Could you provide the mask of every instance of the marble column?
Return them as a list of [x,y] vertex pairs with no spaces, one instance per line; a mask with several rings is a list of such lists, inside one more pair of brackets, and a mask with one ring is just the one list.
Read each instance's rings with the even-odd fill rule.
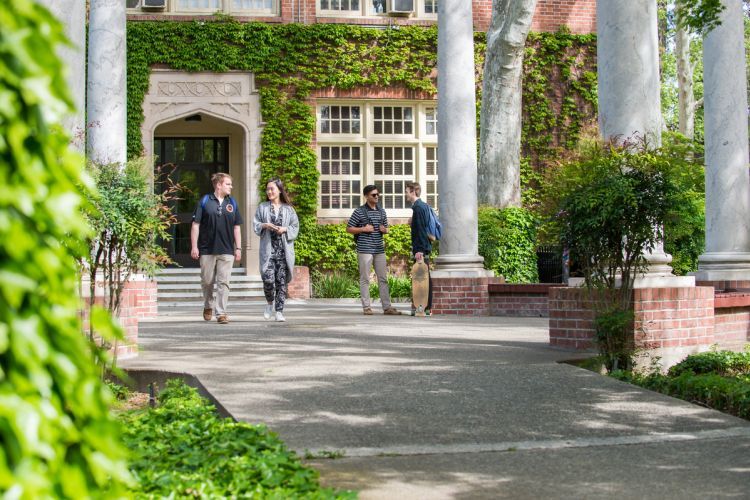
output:
[[750,280],[750,177],[748,173],[748,109],[742,4],[739,0],[721,0],[725,8],[721,15],[721,24],[707,35],[704,41],[704,95],[706,228],[705,251],[699,258],[696,276],[697,281]]
[[492,272],[484,270],[483,259],[478,253],[476,116],[472,11],[472,0],[441,0],[438,22],[438,172],[439,208],[443,234],[440,244],[440,254],[435,261],[436,267],[432,277],[479,277],[492,276]]
[[126,142],[126,28],[125,2],[121,0],[91,0],[89,14],[88,74],[87,85],[87,152],[90,160],[101,163],[124,163],[127,157]]
[[67,70],[66,79],[75,108],[75,112],[63,120],[63,127],[70,134],[73,145],[82,152],[84,148],[85,135],[86,52],[86,0],[36,0],[46,7],[59,20],[64,24],[66,35],[73,46],[62,46],[58,48],[58,55],[65,65]]
[[[599,121],[600,133],[604,139],[622,143],[635,140],[646,140],[649,146],[658,147],[661,142],[662,119],[660,104],[660,93],[659,54],[656,0],[597,0],[597,52],[599,100]],[[636,287],[659,286],[694,286],[694,278],[674,277],[670,264],[673,258],[664,252],[661,240],[654,249],[646,255],[649,265],[647,272],[637,280]]]

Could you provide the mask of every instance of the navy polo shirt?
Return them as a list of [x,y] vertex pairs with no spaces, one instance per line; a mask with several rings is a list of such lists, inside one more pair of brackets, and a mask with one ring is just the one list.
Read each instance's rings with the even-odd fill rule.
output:
[[199,231],[198,248],[201,255],[219,255],[226,254],[233,255],[236,247],[234,239],[234,226],[240,226],[243,222],[239,209],[232,205],[229,196],[225,197],[221,204],[212,192],[205,203],[205,207],[201,207],[200,199],[195,209],[192,221],[200,224]]

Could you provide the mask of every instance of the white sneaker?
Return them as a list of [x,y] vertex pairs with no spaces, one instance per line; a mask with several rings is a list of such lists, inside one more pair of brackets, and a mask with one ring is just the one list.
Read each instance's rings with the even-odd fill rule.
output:
[[285,322],[285,318],[282,313],[281,311],[276,311],[275,318],[276,321],[279,322]]
[[263,315],[266,321],[272,319],[273,313],[273,304],[267,304],[264,309]]

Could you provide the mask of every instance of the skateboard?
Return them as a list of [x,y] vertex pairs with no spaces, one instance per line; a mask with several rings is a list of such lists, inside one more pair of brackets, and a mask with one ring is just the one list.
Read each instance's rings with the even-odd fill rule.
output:
[[429,273],[428,266],[423,262],[417,262],[412,267],[411,273],[412,283],[412,302],[416,311],[415,315],[421,317],[426,317],[425,310],[428,302],[429,286]]

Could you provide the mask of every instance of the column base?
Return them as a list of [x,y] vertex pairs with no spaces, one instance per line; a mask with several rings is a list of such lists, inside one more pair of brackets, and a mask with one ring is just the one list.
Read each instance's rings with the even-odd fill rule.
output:
[[709,252],[701,255],[698,260],[698,271],[694,273],[695,279],[700,282],[713,281],[746,281],[750,280],[750,253],[744,252]]
[[[695,286],[696,280],[695,276],[657,275],[642,275],[635,279],[633,289],[652,288],[682,288]],[[580,287],[584,286],[584,278],[569,278],[568,286],[573,287]],[[620,278],[616,278],[616,286],[619,287],[621,283]]]
[[483,278],[494,277],[494,271],[484,269],[483,264],[484,258],[478,255],[440,255],[435,260],[435,269],[430,273],[432,278],[459,278],[463,277],[472,278]]

